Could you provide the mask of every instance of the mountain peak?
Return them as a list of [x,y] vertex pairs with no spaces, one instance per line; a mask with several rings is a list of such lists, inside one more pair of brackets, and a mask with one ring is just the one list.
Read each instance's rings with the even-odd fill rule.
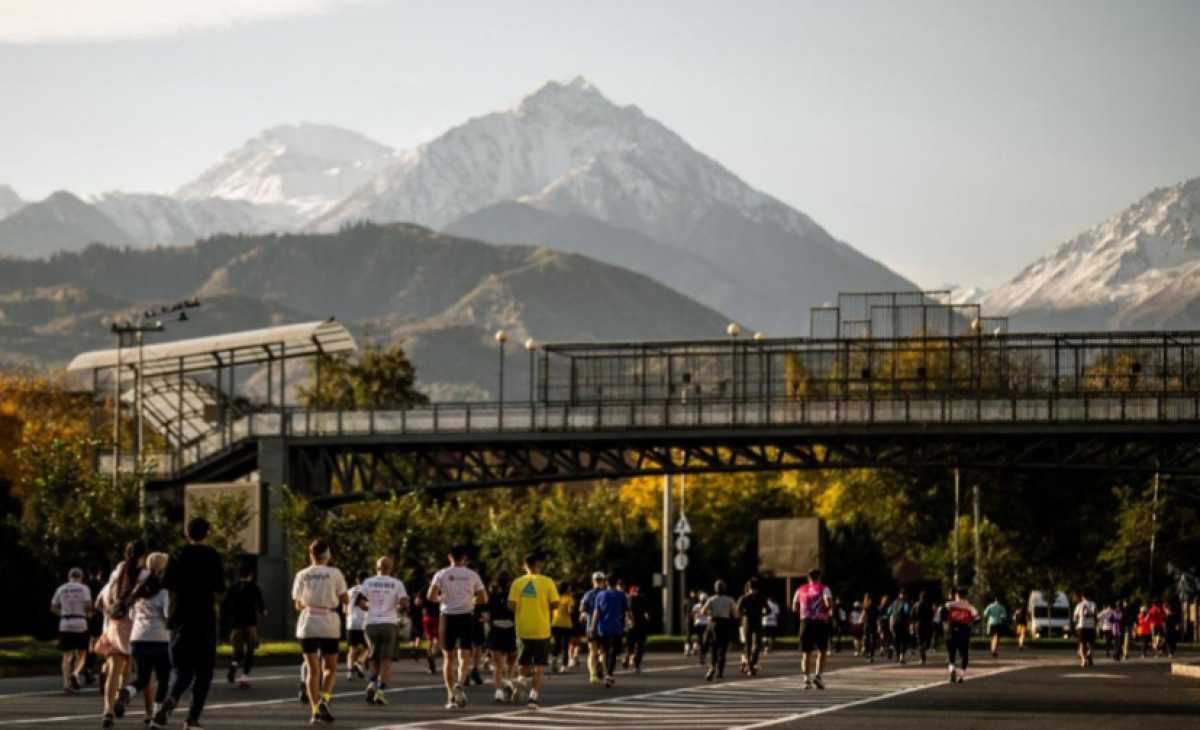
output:
[[594,85],[582,76],[578,76],[566,81],[549,81],[530,94],[521,99],[515,110],[519,115],[531,115],[548,112],[577,113],[588,111],[597,111],[610,114],[624,110],[636,110],[636,107],[622,107],[615,104],[610,100]]
[[25,203],[11,186],[4,184],[0,184],[0,220],[19,209]]

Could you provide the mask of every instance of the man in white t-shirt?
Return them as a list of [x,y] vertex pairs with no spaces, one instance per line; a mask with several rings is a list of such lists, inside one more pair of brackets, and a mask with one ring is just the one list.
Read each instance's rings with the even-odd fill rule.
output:
[[376,562],[377,575],[362,582],[362,591],[366,598],[368,608],[365,623],[366,638],[370,649],[371,677],[366,692],[368,704],[386,705],[384,693],[391,676],[393,655],[397,640],[397,627],[400,615],[408,610],[408,596],[404,583],[391,575],[394,563],[390,557],[382,556]]
[[365,677],[365,665],[370,653],[365,634],[365,627],[367,615],[367,599],[362,586],[363,582],[369,578],[369,574],[364,571],[357,574],[355,585],[348,590],[348,601],[347,639],[348,643],[347,662],[348,680]]
[[72,568],[69,572],[67,582],[58,587],[52,598],[50,606],[52,612],[59,617],[59,648],[62,653],[61,668],[65,691],[72,694],[81,690],[78,674],[82,670],[89,646],[88,620],[93,610],[91,591],[83,581],[83,571],[79,568]]
[[[434,575],[427,593],[427,599],[440,603],[439,630],[443,654],[443,676],[448,695],[447,710],[466,707],[466,697],[464,689],[467,679],[469,659],[473,644],[474,614],[475,603],[486,604],[488,599],[483,583],[478,574],[466,566],[468,555],[465,546],[455,545],[449,553],[449,566],[440,570]],[[456,652],[458,657],[458,670],[456,681],[452,659]]]
[[1080,599],[1074,610],[1074,621],[1077,633],[1078,645],[1078,653],[1081,667],[1091,666],[1093,662],[1092,654],[1096,636],[1097,612],[1095,603],[1089,600],[1085,595],[1081,594]]
[[293,584],[292,597],[299,615],[296,628],[296,637],[300,640],[307,672],[306,690],[312,712],[311,723],[325,722],[332,723],[334,718],[329,708],[336,677],[341,623],[338,608],[347,604],[349,599],[345,578],[340,570],[329,565],[331,557],[330,546],[324,541],[319,539],[312,542],[309,549],[311,565],[297,573]]

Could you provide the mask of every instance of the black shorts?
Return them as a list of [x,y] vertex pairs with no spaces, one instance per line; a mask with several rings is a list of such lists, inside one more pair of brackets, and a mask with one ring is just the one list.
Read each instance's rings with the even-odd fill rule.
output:
[[1090,644],[1095,643],[1096,635],[1096,630],[1093,628],[1082,628],[1078,630],[1078,639],[1080,643],[1088,643]]
[[477,614],[473,619],[471,642],[471,646],[481,648],[486,646],[487,633],[485,624]]
[[988,631],[989,636],[998,636],[1002,635],[1003,631],[1003,627],[1000,625],[992,625]]
[[84,652],[88,651],[91,637],[87,631],[82,632],[59,632],[58,639],[58,648],[63,652]]
[[816,651],[827,652],[830,633],[830,625],[829,621],[809,620],[801,620],[799,635],[801,651],[806,652]]
[[524,667],[545,667],[549,664],[550,644],[550,639],[521,639],[519,643],[518,656],[518,665]]
[[365,635],[365,630],[350,629],[347,633],[348,639],[348,645],[351,647],[358,647],[367,646],[367,643]]
[[488,639],[488,648],[494,652],[506,654],[517,653],[517,641],[514,627],[503,628],[492,626]]
[[300,640],[302,651],[305,655],[318,653],[324,656],[338,656],[339,652],[339,640],[330,638],[305,638]]
[[441,645],[444,651],[451,651],[455,649],[471,649],[473,645],[474,628],[476,623],[474,615],[470,613],[463,614],[440,614],[439,619],[439,633],[441,640]]

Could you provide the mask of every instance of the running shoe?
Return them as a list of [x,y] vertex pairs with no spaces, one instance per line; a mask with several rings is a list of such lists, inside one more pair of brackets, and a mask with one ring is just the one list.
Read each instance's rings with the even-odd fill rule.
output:
[[965,680],[965,672],[962,672],[958,674],[957,679],[957,683],[963,683]]
[[183,730],[204,730],[204,728],[195,721],[187,720],[183,726]]
[[484,682],[482,677],[478,668],[473,668],[470,673],[469,678],[469,684],[472,683],[480,687]]
[[818,689],[822,690],[826,689],[821,676],[822,675],[818,674],[813,677],[813,685]]
[[612,676],[607,676],[604,683],[606,688],[612,688],[615,684],[615,678]]
[[507,702],[504,690],[500,688],[496,688],[494,695],[494,699],[495,703],[502,704]]
[[335,718],[329,708],[327,701],[321,700],[317,707],[317,716],[322,722],[331,723],[335,721]]
[[298,696],[299,703],[306,704],[310,701],[307,695],[307,689],[305,683],[301,682],[299,685]]
[[601,680],[600,679],[597,673],[591,673],[589,680],[591,684],[599,684]]
[[374,682],[368,684],[365,691],[367,704],[374,704],[375,699],[376,695],[376,686]]
[[955,668],[951,666],[948,670],[949,676],[949,682],[953,684],[956,682],[956,672]]
[[705,677],[705,682],[709,682],[713,681],[715,675],[715,671],[713,668],[709,668],[706,672]]
[[72,692],[78,692],[82,689],[79,680],[78,675],[72,674],[68,679],[68,686]]
[[227,683],[232,684],[235,682],[238,668],[236,663],[231,663],[227,670],[226,677]]
[[453,690],[453,700],[459,708],[465,708],[467,704],[467,699],[464,688],[461,684],[455,684]]
[[444,707],[448,710],[458,710],[458,705],[452,700],[448,702]]
[[115,720],[114,715],[110,714],[104,714],[102,721],[102,728],[113,728],[115,725]]
[[531,710],[539,710],[541,707],[539,700],[531,697],[526,704],[527,708]]
[[803,686],[803,690],[809,690],[813,689],[813,684],[811,678],[806,676]]
[[154,716],[152,725],[159,728],[163,728],[167,727],[170,715],[175,706],[175,702],[173,698],[169,696],[159,707]]
[[382,691],[378,691],[375,695],[374,699],[373,704],[377,706],[385,706],[390,703],[386,700],[385,693]]
[[123,687],[119,691],[113,707],[113,714],[118,719],[123,718],[126,712],[127,705],[132,698],[132,694],[127,687]]

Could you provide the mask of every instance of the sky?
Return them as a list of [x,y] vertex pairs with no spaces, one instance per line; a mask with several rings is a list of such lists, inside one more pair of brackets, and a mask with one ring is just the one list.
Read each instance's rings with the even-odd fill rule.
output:
[[616,103],[636,104],[753,185],[808,214],[831,233],[924,286],[1000,284],[1058,243],[1118,212],[1151,190],[1200,175],[1200,3],[1192,1],[829,2],[573,2],[388,2],[380,0],[0,0],[0,180],[30,200],[64,188],[85,196],[111,190],[169,192],[195,177],[225,153],[269,126],[302,120],[342,125],[399,149],[414,146],[471,117],[510,106],[548,80],[584,76]]

